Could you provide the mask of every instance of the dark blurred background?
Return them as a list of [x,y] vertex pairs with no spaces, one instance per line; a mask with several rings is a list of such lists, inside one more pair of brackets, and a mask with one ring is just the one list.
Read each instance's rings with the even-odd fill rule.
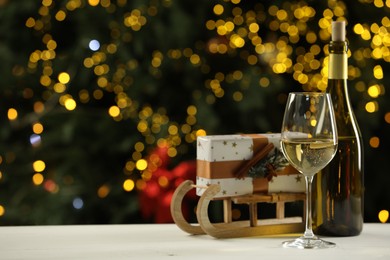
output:
[[[322,91],[326,90],[328,46],[331,20],[345,19],[347,23],[347,37],[350,43],[349,74],[350,97],[363,134],[365,149],[365,222],[378,222],[378,212],[389,209],[390,193],[390,176],[388,172],[390,119],[389,76],[384,73],[389,69],[390,53],[390,1],[376,0],[342,1],[280,1],[200,0],[196,1],[174,0],[17,0],[0,0],[0,225],[120,223],[153,223],[170,222],[169,205],[173,191],[182,180],[195,178],[195,144],[197,135],[215,134],[279,132],[287,92],[293,91]],[[197,197],[191,194],[183,209],[192,216]]]

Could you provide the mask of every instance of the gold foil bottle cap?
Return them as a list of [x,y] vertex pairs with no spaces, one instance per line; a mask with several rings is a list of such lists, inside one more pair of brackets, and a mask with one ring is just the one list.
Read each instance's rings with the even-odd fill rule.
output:
[[331,36],[332,41],[345,41],[345,35],[346,33],[345,26],[346,28],[345,21],[332,21],[332,32]]

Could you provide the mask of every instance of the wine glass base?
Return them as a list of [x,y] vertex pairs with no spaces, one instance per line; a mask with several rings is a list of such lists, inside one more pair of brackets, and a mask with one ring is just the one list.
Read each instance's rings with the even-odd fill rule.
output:
[[335,243],[323,240],[317,237],[308,238],[301,236],[303,237],[297,238],[298,239],[283,242],[283,247],[288,248],[308,249],[315,249],[332,248],[336,246],[336,244]]

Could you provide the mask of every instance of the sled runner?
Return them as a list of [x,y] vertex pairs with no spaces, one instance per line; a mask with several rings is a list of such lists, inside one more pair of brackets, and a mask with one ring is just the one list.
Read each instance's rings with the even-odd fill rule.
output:
[[[182,183],[176,190],[172,198],[171,208],[171,212],[173,219],[177,226],[187,233],[195,235],[207,234],[216,238],[231,238],[257,236],[293,233],[298,233],[304,231],[304,217],[285,217],[284,210],[285,203],[305,200],[305,193],[288,193],[258,194],[244,195],[235,197],[223,198],[224,212],[224,222],[220,223],[212,223],[209,218],[208,211],[209,204],[220,190],[220,186],[214,183],[208,187],[203,187],[205,190],[199,200],[196,213],[198,224],[191,224],[186,221],[183,215],[181,207],[184,196],[187,192],[196,187],[192,181],[188,180]],[[259,220],[257,217],[257,205],[264,202],[269,203],[276,203],[276,218]],[[239,221],[232,221],[232,203],[239,204],[249,204],[249,220]]]

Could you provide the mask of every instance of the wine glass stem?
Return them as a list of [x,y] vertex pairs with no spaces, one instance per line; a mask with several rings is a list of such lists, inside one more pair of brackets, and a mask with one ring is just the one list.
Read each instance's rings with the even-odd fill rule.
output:
[[312,186],[313,176],[311,175],[307,175],[309,176],[305,176],[306,186],[306,209],[305,224],[305,228],[304,237],[307,238],[314,238],[315,236],[312,230],[312,212],[311,207],[312,205],[311,200]]

